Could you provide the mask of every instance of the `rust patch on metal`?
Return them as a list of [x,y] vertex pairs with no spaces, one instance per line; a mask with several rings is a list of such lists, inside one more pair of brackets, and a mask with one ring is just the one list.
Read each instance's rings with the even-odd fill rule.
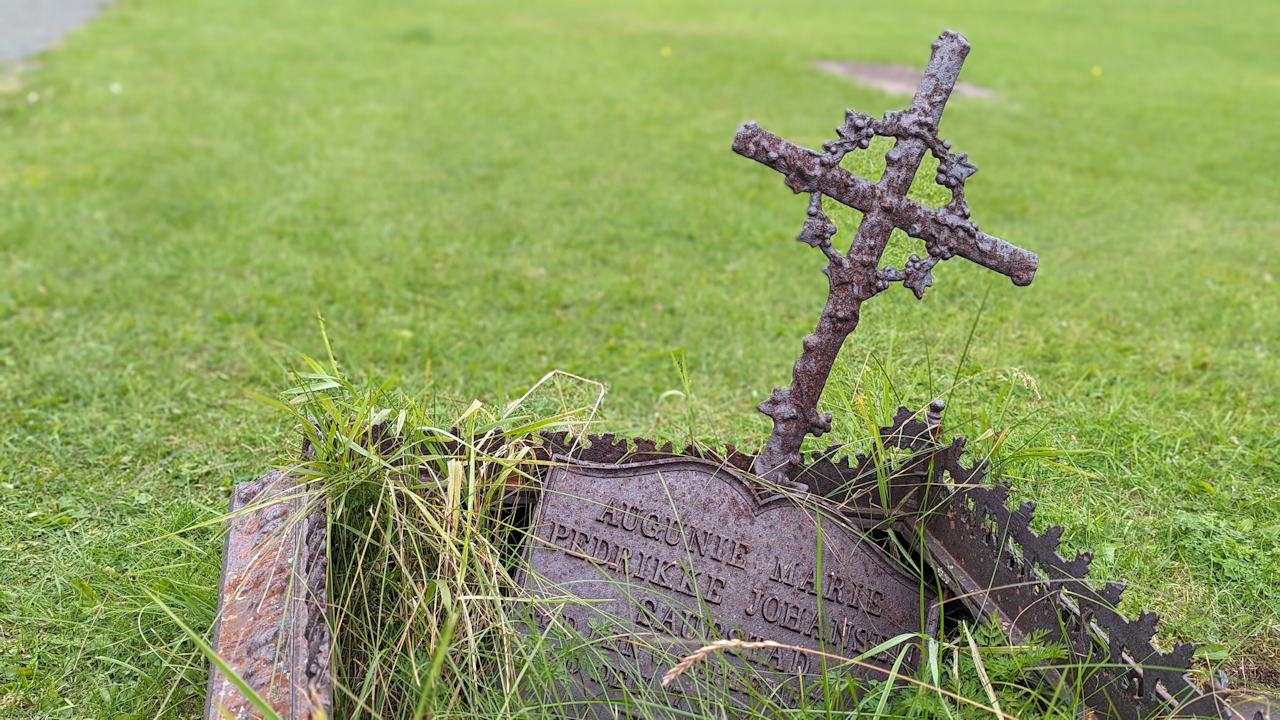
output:
[[[767,640],[851,658],[901,635],[936,632],[936,596],[884,555],[883,551],[821,499],[786,496],[765,489],[721,464],[682,458],[618,465],[565,464],[550,470],[534,515],[521,582],[534,597],[577,599],[537,605],[542,610],[535,622],[545,628],[550,623],[596,642],[604,666],[570,666],[569,694],[579,700],[603,700],[638,684],[657,688],[658,676],[696,648],[717,639]],[[667,689],[674,705],[693,690],[694,677],[717,679],[741,705],[738,711],[750,710],[754,692],[796,703],[801,686],[821,689],[822,658],[795,649],[763,648],[707,658]],[[890,645],[865,661],[889,669],[900,652],[908,652],[906,667],[917,665],[915,644]],[[883,679],[887,673],[848,667],[849,673]]]
[[[231,504],[232,517],[226,535],[217,615],[212,646],[216,653],[285,720],[318,720],[329,716],[331,701],[329,658],[331,640],[326,618],[326,525],[323,499],[278,471],[234,487]],[[205,719],[262,717],[260,713],[216,666],[210,670]]]

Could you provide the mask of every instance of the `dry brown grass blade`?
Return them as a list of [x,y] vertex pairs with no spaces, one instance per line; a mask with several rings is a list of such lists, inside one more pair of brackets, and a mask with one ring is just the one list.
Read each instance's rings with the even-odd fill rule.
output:
[[987,673],[978,648],[966,624],[962,627],[971,652],[977,674],[986,693],[997,713],[1003,714],[996,694]]
[[665,687],[695,664],[713,653],[728,649],[780,648],[815,655],[837,662],[851,664],[884,675],[893,680],[913,684],[957,701],[991,713],[1002,720],[1019,720],[996,707],[991,707],[944,689],[871,663],[818,650],[768,640],[758,641],[747,641],[735,639],[726,639],[715,641],[696,650],[684,658],[663,675],[661,686]]
[[661,683],[664,688],[695,664],[712,653],[729,648],[736,648],[751,649],[769,647],[789,647],[777,642],[769,640],[759,641],[746,641],[732,639],[718,640],[700,648],[683,659],[664,674]]

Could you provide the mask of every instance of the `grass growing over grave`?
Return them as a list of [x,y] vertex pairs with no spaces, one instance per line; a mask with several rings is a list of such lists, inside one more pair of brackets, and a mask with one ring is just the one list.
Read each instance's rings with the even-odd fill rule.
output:
[[[353,386],[330,357],[327,363],[307,360],[285,402],[269,401],[307,444],[292,451],[291,471],[329,504],[330,620],[336,631],[331,658],[335,717],[578,717],[590,706],[605,717],[722,717],[726,707],[750,717],[842,717],[852,710],[865,717],[962,717],[976,710],[999,717],[1076,717],[1080,694],[1067,687],[1055,697],[1035,681],[1032,668],[1063,653],[1052,645],[1009,646],[998,629],[948,617],[939,636],[920,645],[924,660],[918,673],[905,664],[907,648],[921,641],[909,632],[850,657],[832,646],[816,652],[778,643],[689,635],[690,625],[668,634],[602,623],[573,630],[561,615],[566,597],[578,594],[572,586],[545,598],[517,578],[529,569],[520,557],[530,507],[511,500],[538,485],[547,461],[538,459],[532,434],[545,430],[587,431],[593,406],[591,385],[549,384],[498,411],[474,402],[455,418],[442,419],[433,398],[413,398],[387,385]],[[791,667],[803,651],[825,673],[809,672],[781,691],[778,677],[760,668]],[[612,687],[609,700],[576,697],[570,687],[579,682]],[[850,672],[873,662],[890,668],[894,683],[859,677]],[[695,602],[682,609],[710,619],[716,608]],[[652,657],[654,677],[627,664]],[[684,698],[677,712],[670,691]]]
[[[1280,685],[1280,469],[1279,252],[1275,173],[1266,149],[1278,145],[1274,3],[1243,2],[1224,9],[1150,3],[1086,9],[1059,2],[963,8],[945,2],[883,7],[597,4],[430,6],[125,0],[29,68],[0,70],[0,584],[0,715],[19,717],[192,715],[203,697],[204,662],[147,593],[201,629],[212,616],[220,543],[212,525],[178,537],[166,534],[218,517],[232,483],[258,475],[280,455],[290,427],[244,389],[270,395],[290,383],[280,359],[321,352],[316,312],[326,315],[343,367],[363,378],[397,378],[413,395],[502,405],[555,367],[609,383],[600,429],[755,446],[768,428],[751,407],[784,378],[826,294],[818,254],[794,243],[806,198],[790,196],[772,172],[731,154],[728,140],[743,119],[812,145],[830,136],[846,105],[874,114],[906,103],[810,68],[819,57],[924,63],[929,41],[946,25],[964,31],[976,47],[961,78],[1000,91],[1000,99],[954,98],[942,130],[981,167],[968,196],[983,229],[1041,253],[1041,273],[1027,290],[958,260],[941,267],[923,305],[901,289],[868,302],[832,404],[915,407],[946,393],[948,430],[971,434],[980,453],[1060,447],[1052,462],[1007,464],[1020,493],[1040,499],[1043,520],[1067,523],[1067,543],[1097,551],[1094,574],[1132,580],[1126,607],[1161,610],[1164,638],[1207,641],[1204,663]],[[864,438],[868,429],[840,410],[835,441]],[[689,370],[687,388],[670,360],[675,351]]]

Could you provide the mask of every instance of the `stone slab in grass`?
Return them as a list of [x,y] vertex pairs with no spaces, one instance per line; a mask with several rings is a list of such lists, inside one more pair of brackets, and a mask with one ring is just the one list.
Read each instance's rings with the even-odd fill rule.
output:
[[[848,78],[860,84],[869,86],[890,94],[903,95],[914,95],[924,74],[923,70],[907,65],[846,60],[814,60],[813,67]],[[951,92],[957,95],[989,98],[999,96],[997,92],[988,88],[965,82],[956,82]]]

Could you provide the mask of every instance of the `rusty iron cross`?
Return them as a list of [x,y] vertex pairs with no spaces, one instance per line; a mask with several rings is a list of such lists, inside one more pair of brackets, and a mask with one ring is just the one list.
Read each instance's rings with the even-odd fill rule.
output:
[[[843,342],[857,325],[861,303],[899,280],[919,297],[932,282],[931,269],[937,262],[958,255],[1010,277],[1015,285],[1029,285],[1038,266],[1038,255],[981,232],[970,217],[963,184],[977,170],[964,153],[950,153],[950,142],[939,139],[936,128],[970,46],[962,34],[949,30],[933,41],[931,57],[912,103],[906,110],[886,112],[881,120],[847,109],[844,124],[836,129],[839,139],[824,143],[822,153],[797,145],[748,122],[737,130],[732,150],[781,172],[792,191],[811,194],[808,215],[796,239],[822,250],[829,262],[824,270],[829,280],[829,295],[815,330],[803,340],[803,351],[794,366],[792,381],[788,388],[777,388],[757,408],[773,420],[773,431],[753,466],[756,474],[778,482],[787,482],[788,468],[800,465],[802,441],[807,434],[819,436],[831,429],[831,415],[818,412],[818,401]],[[874,183],[839,167],[843,156],[854,149],[866,149],[875,135],[897,139],[885,156],[886,166],[880,181]],[[939,161],[935,182],[951,190],[951,201],[937,209],[905,197],[926,151]],[[848,252],[841,255],[830,242],[837,229],[822,210],[824,195],[864,213]],[[927,257],[910,256],[902,269],[878,265],[894,227],[926,243]]]

